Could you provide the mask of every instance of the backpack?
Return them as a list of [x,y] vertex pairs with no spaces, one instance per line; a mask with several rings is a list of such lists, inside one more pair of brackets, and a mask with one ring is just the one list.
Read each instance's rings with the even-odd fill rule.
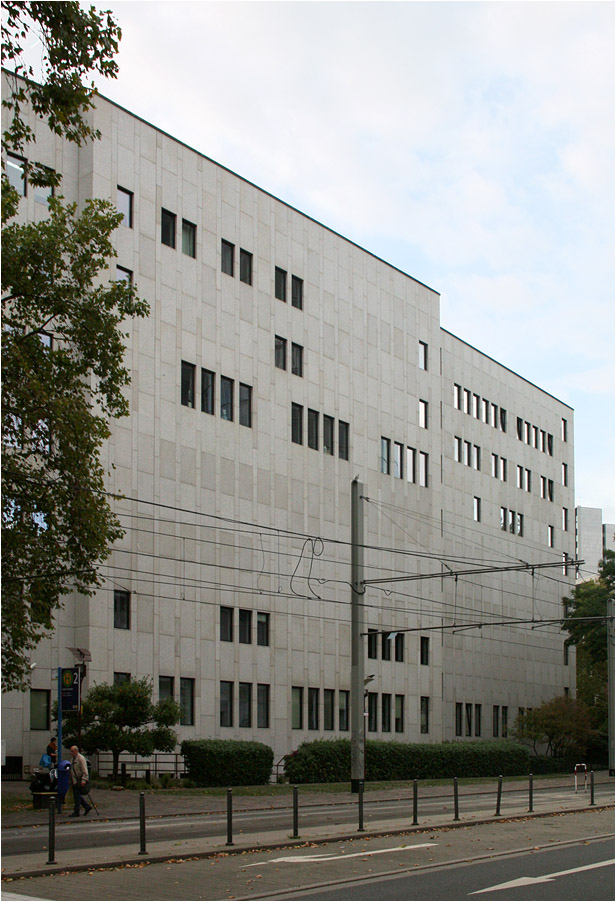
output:
[[52,763],[51,757],[47,754],[43,754],[39,762],[39,766],[50,768]]

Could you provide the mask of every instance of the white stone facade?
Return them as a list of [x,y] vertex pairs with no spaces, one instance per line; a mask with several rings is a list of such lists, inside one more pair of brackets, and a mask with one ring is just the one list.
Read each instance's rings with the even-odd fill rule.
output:
[[[110,489],[126,498],[114,505],[127,531],[103,569],[106,583],[93,599],[71,597],[57,617],[57,630],[33,653],[32,689],[55,693],[55,668],[73,664],[68,646],[92,651],[86,685],[115,679],[113,674],[152,675],[157,696],[160,677],[173,678],[174,695],[194,689],[193,723],[179,727],[180,738],[253,738],[272,745],[276,760],[308,739],[351,734],[341,727],[339,708],[350,688],[350,485],[357,474],[364,486],[366,580],[556,561],[575,556],[572,409],[441,328],[438,293],[119,107],[100,98],[93,118],[102,140],[79,150],[38,126],[33,158],[61,172],[64,197],[82,203],[91,195],[118,201],[118,186],[132,193],[133,225],[116,231],[117,264],[130,272],[151,308],[150,318],[131,323],[126,358],[131,370],[130,417],[115,423],[105,453]],[[574,574],[555,570],[510,571],[370,585],[365,596],[365,629],[403,631],[389,643],[378,635],[375,657],[366,657],[369,738],[415,741],[502,736],[504,706],[510,734],[516,712],[576,686],[574,657],[564,664],[564,636],[556,627],[488,626],[493,621],[557,618]],[[9,754],[35,765],[48,738],[44,729],[31,730],[28,694],[11,693],[4,698],[3,734]],[[234,380],[233,421],[221,417],[221,377]],[[214,413],[202,411],[202,369],[214,374]],[[221,711],[221,683],[233,684],[232,726],[223,726]],[[129,628],[114,627],[114,597],[131,599]],[[162,244],[162,210],[176,215],[176,248]],[[240,424],[239,384],[251,387],[251,426]],[[21,217],[44,217],[45,209],[28,194],[21,200]],[[233,609],[233,641],[221,639],[221,608]],[[302,406],[302,444],[291,441],[293,404]],[[222,271],[222,241],[234,245],[234,275]],[[240,278],[240,249],[252,255],[251,285]],[[318,450],[309,446],[309,410],[318,413]],[[286,272],[286,302],[276,297],[276,267]],[[286,370],[276,365],[276,337],[286,340]],[[292,276],[302,281],[302,309],[292,303]],[[340,456],[340,423],[348,425],[348,460]],[[189,369],[182,403],[182,361],[195,367],[191,398]],[[483,628],[440,631],[437,626],[482,622]],[[195,237],[195,258],[182,250],[182,220],[187,221],[186,251]],[[324,429],[333,426],[333,454],[324,451]],[[302,727],[294,726],[299,693],[302,689]],[[389,475],[383,457],[383,439],[389,440]]]

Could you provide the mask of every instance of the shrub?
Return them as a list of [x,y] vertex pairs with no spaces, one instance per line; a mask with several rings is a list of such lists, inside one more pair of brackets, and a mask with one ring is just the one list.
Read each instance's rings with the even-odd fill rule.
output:
[[[431,744],[416,744],[369,740],[366,744],[366,781],[389,780],[432,779],[452,777],[484,777],[521,775],[529,772],[529,751],[521,744],[509,741],[490,742],[486,741]],[[303,743],[285,762],[285,775],[291,783],[342,782],[351,780],[351,744],[349,739],[319,740]]]
[[187,777],[197,786],[242,786],[264,784],[268,783],[272,770],[274,754],[270,747],[259,742],[227,740],[185,740],[181,745],[181,753],[185,756]]

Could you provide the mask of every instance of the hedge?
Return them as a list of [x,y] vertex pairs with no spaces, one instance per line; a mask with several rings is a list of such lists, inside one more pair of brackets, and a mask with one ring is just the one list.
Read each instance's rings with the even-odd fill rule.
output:
[[[522,775],[531,772],[529,751],[524,745],[511,741],[448,742],[437,744],[415,744],[380,741],[367,741],[366,746],[366,781],[391,780],[429,779],[452,777],[485,777]],[[349,739],[307,741],[285,759],[285,775],[291,783],[348,782],[351,778],[351,744]]]
[[187,775],[198,786],[248,786],[268,783],[272,770],[274,754],[272,749],[263,743],[248,741],[220,740],[184,740],[181,745],[181,752],[185,758]]

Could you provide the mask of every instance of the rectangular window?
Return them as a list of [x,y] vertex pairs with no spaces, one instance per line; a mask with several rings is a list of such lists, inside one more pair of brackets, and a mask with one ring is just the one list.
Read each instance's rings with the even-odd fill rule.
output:
[[418,403],[419,421],[419,427],[427,429],[428,427],[428,402],[423,400],[419,399]]
[[492,427],[497,428],[498,426],[498,405],[492,403],[491,408],[491,423]]
[[395,732],[400,733],[404,732],[404,696],[397,694],[395,697]]
[[234,257],[235,245],[223,239],[221,241],[221,271],[225,274],[232,276],[234,276]]
[[465,703],[465,736],[472,736],[472,716],[473,712],[472,709],[473,707],[471,703]]
[[538,449],[539,447],[539,430],[537,426],[533,426],[532,429],[533,444],[534,448]]
[[194,725],[194,689],[195,681],[191,678],[180,678],[180,725]]
[[285,302],[287,299],[286,292],[287,272],[277,267],[275,269],[275,297]]
[[368,702],[368,732],[376,732],[378,728],[378,712],[377,708],[378,700],[378,694],[374,692],[368,692],[367,698]]
[[376,630],[372,629],[368,629],[368,649],[367,653],[369,659],[377,659],[377,648],[378,634]]
[[291,360],[291,370],[292,374],[302,377],[303,375],[303,347],[295,343],[292,343],[291,348],[292,353]]
[[563,665],[568,667],[569,663],[569,646],[565,643],[563,646]]
[[270,725],[270,684],[257,684],[257,728],[267,729]]
[[381,439],[381,473],[388,475],[390,471],[390,439],[383,437]]
[[185,361],[181,361],[181,404],[191,408],[195,408],[195,377],[196,369],[195,365]]
[[493,708],[493,737],[498,738],[500,731],[500,707],[496,704]]
[[233,642],[233,617],[234,613],[233,608],[222,606],[220,609],[220,641]]
[[516,512],[512,510],[509,510],[509,522],[508,526],[510,534],[515,534],[516,528]]
[[563,507],[562,510],[562,528],[564,531],[568,531],[568,509]]
[[30,689],[30,730],[44,730],[48,731],[50,727],[50,690],[38,689]]
[[9,183],[17,192],[21,196],[26,196],[25,160],[19,158],[11,154],[7,154],[6,169],[6,173]]
[[472,444],[468,441],[464,441],[464,462],[466,466],[470,467],[472,462]]
[[307,421],[308,435],[307,439],[308,447],[315,450],[318,450],[319,444],[319,412],[309,408],[307,412]]
[[[43,205],[48,206],[50,198],[55,196],[55,187],[52,185],[33,185],[35,202]],[[55,173],[52,170],[47,167],[43,167],[47,173],[51,175]],[[132,224],[132,210],[131,212],[131,226]]]
[[520,537],[524,535],[524,518],[523,514],[519,513],[517,515],[517,533]]
[[381,633],[381,654],[382,660],[391,660],[391,634],[387,633]]
[[252,611],[247,609],[239,609],[239,642],[242,644],[252,644]]
[[568,485],[568,467],[566,463],[562,463],[561,468],[561,479],[563,487]]
[[480,738],[481,734],[481,714],[482,708],[481,704],[475,704],[475,736]]
[[502,706],[501,719],[501,732],[502,738],[507,738],[508,734],[508,706]]
[[195,258],[196,256],[196,225],[184,219],[182,221],[182,252],[186,255]]
[[547,479],[547,497],[549,501],[553,501],[554,497],[554,483],[552,479]]
[[562,556],[563,562],[562,573],[564,576],[568,576],[568,556],[566,552],[564,552]]
[[253,257],[252,253],[240,248],[239,256],[240,270],[239,277],[241,281],[249,285],[253,284],[252,283]]
[[319,709],[319,700],[320,690],[317,688],[308,688],[308,730],[319,730],[319,722],[320,718]]
[[239,728],[248,728],[252,726],[252,684],[245,682],[239,682]]
[[333,731],[335,727],[334,718],[335,720],[335,690],[331,689],[324,689],[324,700],[323,727],[325,731]]
[[517,475],[517,487],[523,490],[524,486],[524,468],[518,464],[516,469]]
[[516,430],[518,440],[523,440],[524,432],[524,422],[521,417],[517,417],[516,424]]
[[507,460],[501,457],[500,462],[500,480],[506,482],[507,480]]
[[479,470],[481,469],[481,450],[479,446],[475,445],[473,447],[473,465],[474,469]]
[[461,409],[462,405],[462,387],[458,384],[454,384],[454,409]]
[[568,442],[568,427],[567,420],[563,418],[561,421],[561,438],[563,442]]
[[252,388],[246,384],[240,383],[239,388],[239,423],[244,426],[251,427],[252,425]]
[[507,529],[507,507],[500,507],[500,526],[501,530],[506,531]]
[[303,687],[292,687],[292,729],[303,729]]
[[339,690],[338,696],[339,730],[342,731],[348,731],[349,727],[349,690]]
[[470,390],[464,388],[464,413],[471,415],[472,401],[472,394]]
[[266,612],[257,612],[257,646],[269,646],[270,642],[270,614]]
[[421,636],[420,639],[420,665],[429,665],[429,637]]
[[229,421],[233,421],[234,385],[234,380],[227,377],[221,376],[221,384],[220,388],[221,392],[221,405],[220,414],[222,419]]
[[291,279],[292,295],[292,306],[301,310],[303,309],[303,280],[293,274]]
[[404,448],[402,444],[394,441],[394,456],[393,460],[394,468],[394,476],[397,478],[403,478],[403,452]]
[[548,533],[548,536],[547,541],[548,547],[554,547],[554,526],[552,525],[548,525],[547,529]]
[[343,421],[339,421],[339,458],[346,460],[349,460],[349,424]]
[[334,455],[334,418],[325,414],[323,417],[323,450],[325,454]]
[[463,707],[462,703],[455,703],[455,736],[462,736],[463,728]]
[[170,676],[159,676],[159,700],[170,699],[174,699],[174,677]]
[[525,487],[527,492],[531,492],[532,488],[531,489],[532,481],[531,472],[528,468],[525,471]]
[[531,425],[528,421],[524,421],[524,440],[526,444],[531,444]]
[[293,403],[292,404],[292,411],[291,434],[292,442],[299,444],[303,444],[303,406]]
[[116,204],[118,213],[123,216],[122,224],[129,228],[133,228],[133,193],[119,186],[117,188],[117,200]]
[[498,463],[499,459],[498,454],[492,453],[491,457],[492,467],[492,476],[498,478]]
[[429,481],[429,455],[425,452],[419,452],[419,486],[428,487]]
[[220,727],[233,727],[233,682],[227,681],[220,681]]
[[418,345],[418,365],[419,369],[424,370],[428,370],[428,344],[419,340]]
[[548,433],[547,438],[547,452],[549,456],[553,456],[553,435]]
[[173,213],[164,209],[161,209],[161,243],[175,249],[176,245],[176,215]]
[[503,432],[507,433],[507,412],[504,408],[500,408],[500,428]]
[[201,373],[201,411],[213,415],[214,411],[215,375],[212,371],[202,368]]
[[275,367],[285,370],[287,365],[286,360],[286,356],[287,340],[284,338],[279,336],[275,336]]
[[454,460],[457,462],[462,462],[462,438],[455,435],[454,440]]
[[391,712],[392,708],[391,701],[391,694],[387,693],[383,693],[381,697],[381,730],[384,732],[391,732]]
[[122,685],[130,681],[131,677],[131,674],[127,672],[114,672],[113,685],[116,686]]
[[545,430],[541,430],[541,451],[545,453],[546,449],[546,432]]
[[420,732],[424,734],[429,733],[429,697],[421,697],[420,702]]
[[130,603],[130,592],[123,590],[114,590],[114,628],[127,630],[130,629],[131,618]]
[[476,522],[481,522],[481,500],[479,497],[475,496],[473,500],[473,517]]
[[117,265],[116,268],[116,281],[122,281],[127,283],[132,285],[133,275],[132,271],[124,267]]
[[394,653],[395,661],[400,662],[404,662],[404,634],[397,632],[395,638]]

